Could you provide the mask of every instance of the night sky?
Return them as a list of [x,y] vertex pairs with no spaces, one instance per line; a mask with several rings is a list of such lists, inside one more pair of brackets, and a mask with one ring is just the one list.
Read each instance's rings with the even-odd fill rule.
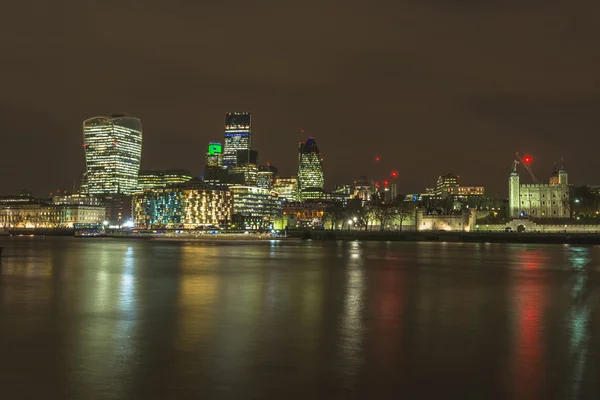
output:
[[0,148],[1,194],[12,194],[25,187],[40,196],[58,188],[70,188],[84,169],[81,123],[85,118],[99,114],[124,112],[140,117],[144,129],[142,169],[184,168],[200,176],[208,141],[223,141],[224,114],[229,111],[251,111],[253,115],[253,143],[261,162],[271,161],[283,176],[295,174],[297,141],[314,136],[324,156],[326,186],[349,182],[362,174],[379,179],[397,169],[398,192],[416,192],[433,185],[438,175],[450,172],[460,174],[464,185],[485,185],[488,192],[506,194],[507,178],[515,151],[532,154],[537,175],[545,179],[551,173],[554,162],[564,156],[571,181],[576,184],[600,184],[599,134],[600,118],[600,3],[596,0],[487,0],[293,1],[95,0],[61,0],[53,1],[17,1],[4,5],[1,20]]

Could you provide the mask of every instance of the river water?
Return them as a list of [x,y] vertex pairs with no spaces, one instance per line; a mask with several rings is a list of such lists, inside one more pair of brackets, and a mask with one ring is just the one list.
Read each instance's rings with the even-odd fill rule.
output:
[[248,244],[213,244],[132,240],[25,237],[0,239],[4,249],[0,273],[0,399],[445,399],[600,399],[600,247],[502,244],[311,242]]

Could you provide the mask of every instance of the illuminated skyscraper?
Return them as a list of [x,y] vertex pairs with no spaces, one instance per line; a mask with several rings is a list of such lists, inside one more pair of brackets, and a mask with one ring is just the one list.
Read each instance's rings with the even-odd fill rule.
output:
[[206,167],[222,167],[223,163],[223,147],[221,143],[216,142],[212,142],[208,144],[208,149],[206,155]]
[[251,114],[248,112],[237,112],[235,113],[226,113],[225,130],[225,136],[223,152],[223,167],[227,169],[236,166],[236,154],[237,150],[251,150]]
[[324,190],[324,178],[321,154],[314,139],[311,137],[305,142],[300,142],[298,152],[298,170],[299,192],[301,200],[313,198],[318,198],[322,197]]
[[275,176],[277,173],[277,168],[267,163],[267,165],[262,165],[258,167],[257,186],[263,188],[268,189],[272,189],[274,181]]
[[142,128],[140,120],[134,117],[123,115],[108,115],[86,119],[83,124],[88,193],[93,194],[112,194],[116,193],[129,194],[137,189],[142,147]]
[[227,170],[232,174],[243,176],[243,180],[245,185],[250,186],[256,186],[257,184],[258,165],[257,164],[258,152],[254,150],[236,150],[236,164],[232,167]]

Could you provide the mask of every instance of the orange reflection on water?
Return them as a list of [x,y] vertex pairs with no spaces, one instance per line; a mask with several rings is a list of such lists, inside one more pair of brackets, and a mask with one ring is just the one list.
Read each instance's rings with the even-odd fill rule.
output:
[[212,318],[207,318],[211,313],[210,309],[214,304],[218,290],[219,279],[217,274],[213,271],[206,269],[206,265],[197,261],[210,256],[206,248],[198,247],[182,247],[183,272],[180,284],[178,304],[181,310],[178,320],[177,341],[177,346],[183,349],[191,349],[210,331]]

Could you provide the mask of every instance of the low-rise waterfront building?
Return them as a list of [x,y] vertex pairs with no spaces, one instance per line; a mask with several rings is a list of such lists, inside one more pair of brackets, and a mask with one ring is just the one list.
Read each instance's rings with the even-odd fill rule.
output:
[[283,203],[282,214],[285,215],[295,215],[296,223],[297,227],[318,227],[322,226],[326,209],[331,205],[331,202],[318,201],[315,200],[311,201]]
[[72,204],[61,204],[29,203],[31,204],[5,205],[0,205],[0,227],[6,228],[72,228],[78,224],[102,224],[105,219],[106,211],[104,207],[99,206]]
[[136,226],[142,228],[175,228],[194,229],[202,227],[226,227],[231,220],[233,208],[233,195],[227,190],[213,189],[201,184],[183,185],[171,186],[146,190],[133,196],[133,221]]
[[103,204],[100,198],[93,196],[84,194],[76,193],[71,194],[67,193],[66,194],[65,193],[52,196],[52,204],[59,205],[71,205],[102,206]]
[[277,216],[281,215],[281,201],[277,192],[263,188],[246,186],[231,186],[229,189],[233,196],[233,213],[235,217],[235,224],[234,228],[253,229],[266,228],[272,226],[273,221]]

